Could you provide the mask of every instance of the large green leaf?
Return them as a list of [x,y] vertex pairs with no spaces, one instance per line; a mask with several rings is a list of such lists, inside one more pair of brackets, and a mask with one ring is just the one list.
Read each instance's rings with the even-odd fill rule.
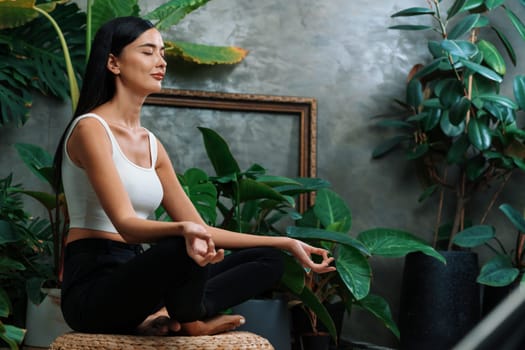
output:
[[310,178],[302,177],[300,178],[293,178],[292,180],[298,183],[297,185],[293,184],[283,185],[274,187],[274,189],[284,195],[288,195],[292,196],[319,190],[325,188],[331,187],[331,183],[323,179],[317,178]]
[[518,105],[521,110],[525,110],[525,76],[523,75],[518,75],[514,77],[513,84],[513,89],[514,95]]
[[433,15],[435,12],[431,9],[423,7],[412,7],[397,12],[390,16],[393,17],[391,18],[398,17],[418,16],[421,15]]
[[453,137],[458,136],[463,133],[463,132],[465,128],[465,122],[463,122],[458,125],[454,125],[454,124],[450,122],[449,115],[449,111],[444,111],[441,118],[440,123],[440,127],[444,134],[450,137]]
[[396,257],[403,257],[409,253],[418,251],[435,258],[444,263],[445,263],[444,257],[428,244],[421,239],[405,231],[388,228],[375,228],[361,232],[356,238],[365,245],[373,256]]
[[[36,0],[0,0],[0,29],[12,28],[21,26],[33,20],[39,16],[38,12],[35,10],[36,4]],[[53,10],[57,3],[62,3],[65,1],[52,1],[43,5],[38,6],[48,12]]]
[[404,135],[399,135],[388,139],[382,143],[373,150],[372,157],[375,158],[379,158],[387,154],[398,146],[405,140],[408,138]]
[[482,120],[480,120],[477,118],[471,118],[468,127],[468,137],[472,145],[478,149],[478,150],[483,151],[489,149],[492,143],[490,127]]
[[460,124],[465,120],[467,113],[469,110],[471,106],[471,102],[467,97],[463,96],[461,98],[454,103],[453,104],[450,110],[449,115],[449,119],[452,124],[456,125],[456,126]]
[[492,10],[504,4],[506,0],[485,0],[485,6],[486,6],[488,10]]
[[503,45],[510,59],[514,66],[516,66],[517,60],[516,54],[514,49],[512,45],[504,33],[497,28],[493,26],[491,26],[491,27],[497,35],[499,39]]
[[511,206],[510,204],[505,203],[501,205],[500,204],[499,208],[506,216],[512,223],[517,230],[522,233],[525,233],[525,220],[523,214],[518,211]]
[[461,58],[468,59],[475,56],[479,51],[476,45],[468,41],[464,40],[443,40],[441,43],[441,47],[452,56]]
[[4,273],[10,271],[22,271],[26,269],[26,268],[23,263],[22,263],[11,258],[6,256],[1,256],[0,259],[0,273]]
[[178,23],[188,14],[210,1],[211,0],[171,0],[164,3],[143,17],[155,21],[155,26],[161,31],[165,30]]
[[422,25],[412,25],[406,24],[404,25],[396,25],[388,27],[389,29],[400,30],[406,30],[413,31],[426,30],[433,29],[433,27],[432,26]]
[[35,175],[43,181],[53,185],[53,180],[45,174],[49,175],[49,172],[45,170],[41,171],[43,169],[48,169],[53,167],[53,158],[50,153],[38,145],[22,143],[16,143],[14,146],[23,162],[24,162],[33,173]]
[[17,190],[17,192],[19,192],[29,196],[33,198],[42,204],[47,210],[51,210],[55,208],[56,208],[57,201],[56,198],[55,194],[46,193],[46,192],[37,191],[23,190]]
[[12,90],[22,97],[10,98],[9,94],[1,94],[0,120],[4,125],[8,119],[19,125],[23,125],[28,117],[28,109],[31,105],[31,93],[33,88],[46,95],[51,95],[64,99],[70,96],[73,98],[78,90],[76,83],[83,69],[84,60],[84,26],[85,18],[75,3],[69,3],[65,5],[57,6],[50,16],[62,31],[69,47],[68,52],[73,53],[70,58],[76,68],[76,78],[71,66],[65,63],[63,48],[55,30],[49,19],[41,16],[20,27],[0,31],[0,44],[3,40],[9,46],[9,50],[0,50],[0,62],[6,62],[13,69],[5,68],[0,64],[0,90]]
[[484,40],[479,40],[477,44],[480,51],[482,52],[484,60],[489,67],[497,73],[501,75],[505,75],[506,71],[506,65],[504,59],[497,48],[493,44],[488,41]]
[[498,104],[506,108],[517,109],[518,107],[514,101],[513,101],[509,98],[508,97],[496,94],[479,94],[473,101],[473,103],[478,106],[478,109],[482,107],[484,102],[489,102],[493,103]]
[[462,231],[456,234],[453,240],[453,243],[461,247],[470,248],[476,247],[481,245],[489,241],[495,237],[495,232],[494,227],[487,225],[476,225],[465,229]]
[[272,199],[278,201],[284,202],[288,202],[288,198],[282,195],[271,187],[263,183],[250,179],[239,179],[239,197],[241,202],[252,200],[261,199]]
[[124,1],[120,0],[93,0],[90,10],[91,19],[90,34],[90,38],[93,38],[98,29],[106,22],[116,17],[129,16],[135,16],[139,15],[138,0],[128,0]]
[[303,267],[299,264],[295,258],[287,254],[283,253],[284,259],[284,272],[281,278],[280,282],[294,294],[300,295],[305,287],[305,271]]
[[479,64],[463,59],[460,58],[460,62],[467,68],[478,74],[496,82],[501,83],[504,79],[498,74],[492,70]]
[[366,297],[356,302],[355,305],[364,309],[370,312],[380,320],[381,320],[386,327],[391,330],[394,335],[399,339],[400,337],[400,333],[398,328],[393,318],[388,302],[383,298],[377,295],[373,294],[368,294]]
[[464,35],[472,30],[476,25],[480,17],[480,14],[471,14],[464,17],[457,23],[454,26],[448,33],[448,38],[453,40],[458,38]]
[[326,230],[309,227],[290,226],[286,228],[286,232],[289,237],[300,239],[309,240],[319,240],[323,241],[334,242],[352,247],[358,250],[362,254],[369,256],[370,254],[369,250],[363,243],[348,235],[344,233],[338,232],[334,232]]
[[514,280],[515,281],[519,274],[519,270],[513,266],[512,262],[510,257],[506,255],[497,255],[497,256],[488,261],[485,265],[482,266],[480,273],[477,279],[477,282],[486,285],[498,287],[510,285]]
[[340,246],[338,250],[338,255],[336,261],[336,267],[339,275],[348,289],[357,300],[361,300],[369,294],[372,274],[371,268],[366,257],[358,250],[353,247],[347,246]]
[[462,11],[467,11],[480,12],[485,10],[484,8],[484,4],[485,0],[466,0],[465,2],[464,0],[464,4],[462,7]]
[[449,20],[450,19],[462,10],[465,4],[465,1],[467,0],[455,0],[453,4],[449,8],[447,12],[447,16]]
[[176,57],[180,57],[187,61],[199,64],[213,65],[216,64],[235,64],[243,60],[249,52],[241,47],[227,46],[216,46],[178,41],[171,42],[169,41],[165,41],[166,51],[166,55]]
[[[12,325],[4,325],[4,332],[0,332],[0,338],[4,341],[9,345],[11,350],[17,350],[19,349],[18,345],[21,345],[23,340],[25,336],[26,330]],[[0,326],[3,324],[0,320]]]
[[423,120],[422,123],[423,129],[424,131],[428,131],[433,130],[437,125],[438,127],[441,117],[443,110],[439,108],[430,108],[426,116]]
[[216,222],[217,214],[216,206],[217,204],[217,188],[210,182],[206,173],[200,169],[194,168],[190,168],[182,175],[178,175],[182,186],[195,207],[202,217],[207,223],[212,225]]
[[227,143],[218,133],[211,129],[203,127],[198,127],[202,135],[207,154],[216,172],[217,176],[223,176],[240,173],[240,168],[237,162],[233,156]]
[[333,191],[329,189],[322,189],[316,192],[316,201],[314,207],[314,212],[319,219],[322,225],[326,228],[336,223],[340,223],[340,232],[346,233],[349,232],[352,224],[352,219],[350,210],[343,198]]
[[407,86],[406,93],[406,100],[408,104],[414,108],[416,111],[421,104],[423,100],[423,90],[422,85],[420,81],[416,79],[412,79],[408,84]]
[[446,61],[446,57],[438,57],[435,59],[430,63],[425,66],[415,74],[412,78],[413,79],[418,79],[426,76],[434,72],[439,69],[442,63]]
[[0,219],[0,245],[7,243],[15,242],[19,240],[21,238],[20,237],[16,235],[12,227],[10,222],[3,220]]
[[525,26],[518,16],[511,10],[507,7],[505,7],[505,11],[512,24],[515,28],[523,40],[525,40]]
[[[3,72],[0,66],[0,96],[4,96],[0,101],[0,126],[4,126],[15,122],[17,126],[22,126],[28,120],[30,111],[31,103],[32,105],[31,96],[28,90],[22,87],[18,88],[20,86],[17,82],[16,85],[8,85],[6,78],[10,75]],[[11,70],[10,66],[9,70]]]

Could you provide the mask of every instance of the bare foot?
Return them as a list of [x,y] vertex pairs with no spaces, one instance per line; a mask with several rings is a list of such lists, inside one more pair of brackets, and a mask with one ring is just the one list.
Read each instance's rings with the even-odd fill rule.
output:
[[166,309],[167,308],[162,308],[157,312],[147,317],[137,328],[137,333],[141,335],[154,336],[163,336],[168,335],[170,331],[175,332],[180,331],[180,323],[170,318]]
[[220,315],[215,317],[208,319],[204,321],[197,321],[186,323],[181,323],[181,333],[191,336],[206,335],[212,335],[229,331],[233,330],[245,323],[244,317],[237,315]]

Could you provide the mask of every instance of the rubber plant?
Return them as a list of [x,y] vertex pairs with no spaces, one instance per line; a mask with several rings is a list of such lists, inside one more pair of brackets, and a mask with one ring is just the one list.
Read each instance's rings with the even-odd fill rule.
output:
[[[395,25],[390,29],[414,31],[433,31],[437,34],[429,38],[427,45],[430,54],[425,62],[414,65],[409,74],[405,100],[396,100],[397,112],[382,117],[379,125],[394,131],[394,135],[374,149],[373,158],[380,158],[397,149],[403,149],[408,161],[413,161],[425,188],[418,200],[422,201],[433,195],[437,196],[436,225],[434,231],[433,246],[448,250],[456,248],[454,236],[467,228],[481,235],[490,234],[491,227],[485,224],[488,215],[513,172],[525,170],[525,133],[518,118],[525,108],[525,76],[519,74],[512,77],[507,74],[507,60],[515,65],[517,61],[516,53],[506,31],[498,27],[498,21],[505,21],[525,41],[525,25],[510,5],[523,6],[523,2],[499,0],[456,0],[445,4],[440,0],[422,1],[428,7],[412,7],[397,12],[391,16],[397,18],[430,17],[430,21]],[[512,83],[514,98],[504,95],[502,85],[506,79]],[[475,202],[483,208],[470,205],[484,192],[488,194],[487,202]],[[481,213],[476,225],[471,227],[472,213]],[[446,217],[445,212],[453,212],[452,217]]]
[[484,263],[480,270],[477,280],[478,283],[494,287],[502,287],[512,285],[516,283],[525,283],[524,275],[525,267],[525,219],[522,213],[517,210],[507,203],[499,205],[499,209],[513,225],[516,231],[515,245],[512,250],[507,249],[502,242],[496,235],[496,230],[491,226],[483,231],[468,228],[455,236],[454,243],[459,246],[466,248],[475,248],[481,246],[486,247],[495,255]]
[[[31,94],[32,90],[64,99],[69,96],[74,111],[78,98],[78,81],[82,74],[85,60],[88,56],[93,35],[104,22],[112,18],[131,15],[144,17],[153,21],[158,29],[163,31],[178,23],[188,14],[206,4],[210,0],[175,0],[167,1],[149,13],[142,14],[137,0],[88,0],[87,5],[87,14],[81,11],[75,2],[66,0],[49,1],[21,0],[0,0],[0,97],[0,127],[9,124],[23,125],[29,117],[32,101]],[[247,55],[247,51],[238,47],[205,45],[185,42],[165,40],[167,56],[179,57],[197,64],[232,64],[240,62]]]

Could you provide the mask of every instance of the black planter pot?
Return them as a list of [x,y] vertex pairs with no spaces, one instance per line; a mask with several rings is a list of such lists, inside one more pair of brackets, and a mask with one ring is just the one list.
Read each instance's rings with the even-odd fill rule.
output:
[[234,313],[242,315],[246,318],[246,324],[236,329],[240,331],[249,331],[267,338],[276,350],[291,350],[291,345],[290,314],[288,309],[286,300],[278,298],[272,299],[251,299],[243,303],[232,308]]
[[[303,349],[302,344],[313,342],[325,342],[320,340],[308,340],[314,337],[315,333],[311,326],[310,321],[306,312],[301,306],[296,306],[291,309],[292,329],[292,335],[294,339],[294,343],[291,350],[299,350]],[[337,302],[333,303],[325,303],[325,307],[335,323],[337,338],[340,339],[341,330],[345,312],[345,306],[343,302]],[[321,335],[318,334],[319,337],[324,339],[329,332],[319,319],[318,322],[317,329]],[[334,349],[338,346],[333,339],[328,334],[328,349]],[[306,335],[306,340],[301,339],[303,335]]]
[[406,256],[405,262],[401,295],[399,324],[401,335],[400,343],[403,350],[434,350],[450,349],[479,322],[481,313],[480,288],[476,281],[479,270],[477,254],[471,252],[457,251],[442,251],[441,253],[446,259],[446,265],[433,258],[421,253],[412,253]]
[[325,333],[319,333],[315,334],[304,334],[300,336],[300,350],[328,350],[330,347],[330,340],[331,338],[329,334]]
[[488,286],[486,285],[482,286],[482,318],[489,314],[492,310],[516,288],[517,284],[518,283],[514,283],[507,286],[497,287]]

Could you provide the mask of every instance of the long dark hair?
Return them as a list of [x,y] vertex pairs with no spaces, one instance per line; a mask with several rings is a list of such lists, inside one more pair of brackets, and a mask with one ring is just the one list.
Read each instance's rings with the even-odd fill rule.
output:
[[110,20],[100,27],[96,34],[91,47],[92,47],[86,68],[78,103],[72,118],[66,127],[60,139],[54,156],[55,188],[56,192],[60,194],[61,188],[61,167],[63,159],[64,144],[66,135],[72,123],[81,115],[89,112],[98,106],[110,100],[115,95],[115,77],[106,67],[110,53],[118,58],[124,47],[131,43],[143,33],[155,26],[149,21],[138,17],[128,16],[126,17],[120,17]]

